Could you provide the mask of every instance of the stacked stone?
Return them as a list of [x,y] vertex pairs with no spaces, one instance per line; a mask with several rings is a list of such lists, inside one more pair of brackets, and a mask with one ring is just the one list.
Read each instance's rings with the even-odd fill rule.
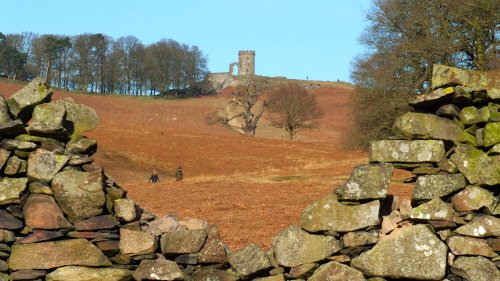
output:
[[126,196],[126,192],[97,166],[93,164],[91,156],[97,149],[97,142],[80,134],[96,127],[99,120],[94,110],[84,105],[76,104],[71,98],[51,102],[52,91],[38,78],[7,100],[0,95],[0,280],[128,280],[134,279],[171,280],[182,280],[192,272],[196,264],[227,263],[227,256],[216,227],[195,219],[178,219],[174,216],[159,218],[144,211]]

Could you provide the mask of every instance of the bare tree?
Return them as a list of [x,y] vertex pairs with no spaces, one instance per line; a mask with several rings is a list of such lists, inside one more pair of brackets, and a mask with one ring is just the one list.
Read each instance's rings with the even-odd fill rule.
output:
[[277,127],[282,128],[287,132],[290,140],[293,140],[294,136],[300,131],[317,127],[317,123],[315,121],[323,116],[323,111],[320,109],[316,100],[316,96],[307,92],[304,87],[297,83],[289,83],[284,85],[280,85],[271,92],[269,99],[267,103],[272,112],[271,119],[272,124]]
[[266,100],[263,101],[258,108],[254,108],[258,103],[259,98],[261,95],[261,93],[265,87],[265,82],[262,81],[254,77],[248,79],[244,86],[239,87],[236,91],[232,93],[233,98],[232,102],[240,106],[243,110],[243,111],[233,116],[228,117],[224,122],[226,124],[233,119],[241,116],[244,120],[243,130],[246,135],[250,136],[254,136],[256,132],[257,124],[264,112],[266,105]]

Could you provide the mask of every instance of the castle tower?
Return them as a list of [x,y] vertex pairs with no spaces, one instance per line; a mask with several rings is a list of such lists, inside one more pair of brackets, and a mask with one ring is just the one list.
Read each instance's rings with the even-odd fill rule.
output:
[[251,50],[243,50],[238,52],[239,59],[238,68],[238,75],[246,76],[251,75],[255,75],[255,51]]

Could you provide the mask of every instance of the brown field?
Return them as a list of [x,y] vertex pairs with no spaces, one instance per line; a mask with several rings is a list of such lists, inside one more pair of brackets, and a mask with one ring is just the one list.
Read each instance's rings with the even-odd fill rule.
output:
[[[219,125],[209,125],[205,118],[226,100],[224,96],[195,98],[182,100],[164,100],[116,96],[98,96],[75,94],[56,91],[54,99],[71,96],[75,101],[88,105],[96,110],[101,119],[99,127],[85,135],[98,140],[98,151],[94,156],[95,161],[127,190],[130,197],[144,208],[160,216],[174,213],[181,217],[196,217],[218,225],[223,239],[227,245],[234,249],[253,243],[269,248],[273,236],[289,225],[298,223],[300,213],[305,207],[347,180],[353,167],[368,161],[364,151],[349,151],[342,148],[351,125],[353,87],[332,84],[313,91],[325,112],[318,129],[301,133],[299,141],[281,140],[281,131],[268,125],[264,119],[254,138],[240,135]],[[20,89],[21,85],[0,82],[0,94],[8,96]],[[183,165],[185,180],[176,183],[173,177],[177,165]],[[147,184],[152,168],[159,171],[161,184]]]

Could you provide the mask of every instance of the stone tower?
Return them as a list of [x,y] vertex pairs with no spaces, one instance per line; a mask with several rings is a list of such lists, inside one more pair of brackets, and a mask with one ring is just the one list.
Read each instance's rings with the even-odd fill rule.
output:
[[238,52],[239,59],[238,68],[238,75],[246,76],[251,75],[255,75],[255,51],[251,50],[243,50]]

